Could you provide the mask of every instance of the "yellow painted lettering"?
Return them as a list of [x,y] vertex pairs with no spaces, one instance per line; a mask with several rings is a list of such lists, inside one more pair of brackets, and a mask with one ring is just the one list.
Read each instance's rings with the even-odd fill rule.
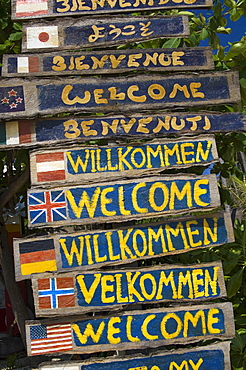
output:
[[87,137],[88,136],[95,136],[97,135],[97,131],[95,130],[93,130],[89,127],[94,124],[94,120],[89,120],[87,121],[81,121],[81,126],[83,134],[83,135]]
[[113,317],[109,319],[108,325],[107,338],[109,342],[109,343],[113,344],[117,344],[121,342],[121,341],[120,337],[115,337],[115,335],[120,333],[120,328],[116,328],[114,325],[117,323],[121,323],[121,321],[120,317]]
[[57,71],[62,71],[66,70],[67,65],[66,67],[65,59],[61,56],[54,56],[53,59],[52,64],[53,62],[52,69],[52,70]]
[[191,208],[192,206],[192,202],[191,185],[190,181],[187,181],[180,191],[176,183],[177,182],[172,182],[170,189],[170,201],[169,206],[170,210],[176,209],[175,208],[175,201],[176,197],[179,201],[182,201],[186,196],[186,201],[187,207]]
[[76,276],[76,279],[80,289],[80,293],[82,294],[84,298],[86,303],[89,304],[92,300],[95,294],[97,288],[101,280],[101,273],[95,273],[93,282],[89,288],[89,290],[87,287],[84,280],[85,276],[81,274]]
[[85,104],[89,102],[91,98],[91,94],[89,91],[85,91],[84,94],[84,98],[81,98],[77,96],[73,99],[71,100],[69,97],[69,93],[72,91],[73,87],[74,86],[68,85],[67,85],[63,88],[61,98],[64,104],[69,105],[73,105],[77,103],[81,104]]
[[195,220],[192,221],[187,221],[186,223],[186,227],[189,240],[190,246],[190,247],[195,248],[196,248],[202,245],[202,242],[199,237],[198,243],[197,241],[195,244],[193,237],[193,235],[199,235],[199,230],[197,229],[192,231],[191,228],[191,224],[196,225],[199,223]]
[[[138,229],[134,230],[134,231],[132,239],[133,247],[137,256],[140,257],[142,257],[146,255],[147,251],[147,242],[145,234],[142,230]],[[142,240],[141,244],[137,239],[139,236]],[[143,247],[142,251],[139,250],[140,245],[144,246]]]
[[220,329],[218,328],[214,328],[213,325],[214,324],[218,323],[220,321],[218,317],[214,317],[214,315],[219,314],[219,309],[215,308],[213,308],[208,310],[208,317],[207,321],[208,331],[210,334],[218,334],[220,333]]
[[[195,156],[194,150],[186,152],[186,148],[190,148],[194,149],[194,143],[181,143],[180,146],[181,157],[184,164],[190,164],[195,162],[195,161],[194,154]],[[192,156],[191,159],[187,159],[187,156]]]
[[[121,258],[124,260],[129,258],[132,259],[136,259],[136,258],[135,254],[134,256],[131,250],[127,244],[127,242],[133,230],[132,227],[130,230],[129,228],[124,236],[123,234],[123,230],[119,230],[117,231],[119,239],[119,243],[121,252]],[[129,255],[127,256],[126,257],[126,252]]]
[[185,85],[182,86],[176,83],[177,84],[174,84],[172,91],[169,96],[171,98],[177,97],[176,96],[178,92],[178,91],[182,91],[184,95],[186,98],[190,98],[190,94],[189,94],[187,86]]
[[112,68],[112,69],[116,69],[121,62],[122,60],[126,58],[126,55],[122,54],[124,55],[119,55],[117,59],[114,55],[111,55],[109,56]]
[[101,210],[104,215],[109,216],[114,216],[116,213],[116,211],[111,211],[107,210],[106,206],[107,204],[111,204],[113,200],[112,198],[107,198],[107,194],[114,191],[115,190],[114,187],[109,187],[104,189],[103,189],[101,193]]
[[114,255],[112,240],[111,235],[112,237],[112,232],[107,232],[105,233],[106,237],[108,246],[109,256],[110,261],[119,260],[120,258],[120,254]]
[[137,85],[133,85],[129,87],[127,91],[127,96],[128,94],[129,99],[135,102],[145,102],[147,98],[145,95],[139,96],[134,95],[133,93],[137,91],[139,91],[139,87]]
[[212,295],[216,295],[218,294],[217,290],[218,286],[218,275],[219,267],[213,267],[213,278],[211,278],[210,274],[208,269],[205,270],[205,276],[204,280],[205,290],[205,294],[204,292],[205,297],[208,297],[209,295],[209,285],[212,291]]
[[130,272],[126,272],[127,282],[128,282],[128,286],[129,302],[135,302],[135,298],[134,300],[133,297],[134,296],[138,299],[136,300],[140,302],[144,301],[144,299],[140,294],[135,288],[134,285],[136,281],[141,273],[139,271],[135,272],[133,276],[132,275],[133,273],[129,271]]
[[97,104],[107,104],[108,102],[108,100],[107,99],[102,97],[102,96],[104,92],[104,90],[102,89],[95,89],[93,93],[94,93],[94,97],[96,105]]
[[76,203],[73,195],[71,191],[67,189],[66,196],[70,204],[72,210],[74,214],[77,218],[80,218],[84,207],[86,207],[89,217],[93,219],[95,212],[99,197],[101,191],[100,187],[97,187],[94,191],[93,196],[92,194],[92,199],[90,200],[88,193],[85,191],[82,192],[81,198],[78,205]]
[[177,65],[183,65],[185,64],[181,59],[180,61],[180,57],[184,55],[185,54],[182,50],[182,53],[181,51],[179,52],[176,51],[172,52],[172,61],[174,66]]
[[[183,325],[181,319],[174,313],[169,313],[165,315],[161,322],[161,332],[164,339],[173,339],[177,337],[180,333]],[[177,326],[176,330],[172,333],[168,333],[166,327],[169,319],[174,319],[176,322]]]
[[150,63],[154,63],[152,64],[157,65],[157,63],[158,53],[156,52],[154,53],[153,54],[153,55],[148,54],[150,53],[146,53],[145,58],[145,62],[144,60],[143,65],[147,67],[147,65],[148,67]]
[[103,128],[102,133],[103,136],[107,135],[109,131],[110,128],[112,132],[116,134],[117,132],[117,127],[118,129],[119,120],[117,119],[115,119],[113,120],[111,125],[107,122],[102,120],[101,123]]
[[[213,218],[214,225],[214,229],[212,232],[212,230],[209,226],[209,224],[205,218],[203,222],[204,238],[204,245],[209,245],[211,242],[216,243],[218,239],[218,218],[216,217]],[[210,236],[211,240],[209,240],[208,235]]]
[[202,142],[198,142],[196,157],[196,162],[201,162],[200,156],[201,157],[203,161],[207,161],[208,159],[209,154],[211,150],[212,145],[212,141],[209,141],[208,139],[207,144],[205,151],[203,149]]
[[143,183],[139,183],[133,187],[132,194],[132,202],[133,206],[136,211],[136,212],[141,213],[147,213],[148,211],[148,209],[146,208],[141,208],[138,203],[138,198],[137,194],[139,189],[142,188],[146,187],[146,183],[144,181]]
[[184,313],[184,324],[183,335],[185,338],[188,337],[189,331],[189,322],[191,323],[193,327],[196,327],[198,324],[199,320],[201,320],[202,328],[202,334],[205,335],[207,331],[206,326],[206,321],[204,311],[200,310],[194,314],[188,311]]
[[146,117],[148,118],[143,118],[138,120],[138,128],[137,126],[136,132],[147,133],[149,133],[149,129],[147,127],[146,129],[146,124],[150,124],[148,123],[152,122],[153,118],[151,117]]
[[173,299],[177,299],[178,297],[174,279],[174,273],[172,270],[167,277],[164,271],[161,271],[158,285],[158,289],[156,297],[157,300],[162,300],[163,298],[163,287],[164,285],[167,286],[170,284],[172,289],[173,294],[172,297]]
[[191,279],[191,275],[190,271],[186,271],[186,273],[185,277],[182,271],[179,272],[178,281],[178,294],[177,298],[180,299],[184,298],[182,294],[183,288],[183,286],[185,286],[188,284],[189,291],[188,298],[192,299],[194,298],[192,281]]
[[165,167],[165,165],[162,148],[161,145],[157,145],[156,149],[154,151],[154,148],[149,145],[146,146],[147,162],[147,168],[152,168],[152,160],[151,156],[153,156],[155,158],[159,157],[160,165],[160,167]]
[[137,53],[139,54],[130,54],[128,60],[128,67],[139,67],[140,64],[137,61],[136,63],[136,59],[138,59],[142,58],[143,53],[142,55],[142,53]]
[[[168,203],[169,197],[169,192],[168,187],[164,184],[160,182],[155,182],[155,183],[151,185],[149,192],[149,203],[153,210],[159,212],[163,211],[166,207]],[[158,205],[156,203],[155,196],[155,192],[158,188],[159,189],[162,191],[163,195],[163,200],[162,204]]]
[[204,96],[204,93],[197,91],[199,87],[200,88],[201,87],[201,83],[190,83],[190,89],[193,97],[195,98],[197,97],[204,98],[205,94]]
[[129,316],[131,315],[127,316],[126,331],[127,339],[131,342],[138,342],[141,340],[137,337],[133,337],[132,334],[132,328],[131,328],[132,326],[133,316]]
[[148,93],[150,97],[156,100],[160,100],[164,98],[166,94],[164,87],[158,84],[153,84],[148,87]]
[[78,325],[79,324],[73,323],[72,322],[71,327],[74,332],[75,332],[76,336],[81,344],[86,344],[89,337],[91,337],[94,343],[98,343],[104,330],[105,326],[105,322],[103,320],[98,327],[96,333],[91,323],[89,323],[87,324],[83,334],[82,334]]
[[190,247],[187,241],[186,235],[184,230],[183,225],[181,222],[179,222],[174,230],[170,225],[166,224],[165,227],[166,235],[168,243],[168,249],[169,251],[176,250],[173,244],[172,238],[171,237],[171,233],[174,237],[178,237],[180,233],[181,237],[181,238],[184,244],[184,249],[189,249]]
[[75,58],[75,62],[76,70],[86,70],[90,69],[90,66],[88,64],[84,64],[83,61],[85,58],[85,56],[82,56]]
[[124,189],[124,187],[123,186],[119,186],[118,190],[119,198],[119,209],[121,214],[124,215],[130,215],[131,213],[131,211],[126,209],[125,206]]
[[197,205],[202,206],[207,206],[210,204],[204,202],[200,200],[201,195],[206,194],[209,192],[209,189],[203,189],[202,190],[201,185],[209,185],[209,180],[207,179],[203,179],[195,181],[194,190],[194,200]]
[[163,145],[164,151],[164,155],[165,165],[170,167],[169,156],[176,156],[176,164],[182,164],[182,163],[180,155],[179,148],[178,144],[173,144],[173,146],[172,148],[168,147],[165,143],[165,145]]
[[107,303],[109,304],[115,302],[115,296],[113,295],[109,297],[107,297],[107,293],[111,293],[114,292],[114,285],[110,284],[107,283],[109,282],[114,283],[114,277],[111,275],[103,275],[101,278],[101,299],[102,303]]
[[148,331],[148,326],[150,322],[156,318],[156,315],[154,314],[150,314],[152,315],[149,315],[145,318],[141,327],[141,331],[145,338],[149,340],[156,340],[158,339],[158,335],[151,335]]
[[118,93],[117,95],[117,88],[115,87],[112,87],[108,88],[108,89],[110,93],[109,99],[114,100],[124,100],[125,98],[125,93]]
[[163,230],[163,228],[161,225],[156,232],[154,231],[152,227],[148,227],[148,244],[149,250],[148,255],[152,256],[152,255],[156,254],[153,251],[153,240],[157,243],[159,239],[161,244],[163,253],[164,253],[168,252],[166,246]]
[[86,173],[88,163],[90,155],[90,153],[89,149],[86,149],[84,150],[85,154],[85,158],[84,162],[79,154],[75,162],[72,156],[71,157],[71,152],[66,152],[66,155],[69,163],[71,164],[72,168],[75,173],[78,173],[79,169],[81,168],[84,173]]

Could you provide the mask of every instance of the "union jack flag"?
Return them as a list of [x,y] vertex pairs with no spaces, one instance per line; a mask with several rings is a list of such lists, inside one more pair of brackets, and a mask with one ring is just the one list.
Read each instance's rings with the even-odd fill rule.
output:
[[65,191],[44,191],[46,192],[30,193],[28,194],[29,206],[29,218],[31,224],[41,223],[66,220],[67,218],[67,213],[65,197]]

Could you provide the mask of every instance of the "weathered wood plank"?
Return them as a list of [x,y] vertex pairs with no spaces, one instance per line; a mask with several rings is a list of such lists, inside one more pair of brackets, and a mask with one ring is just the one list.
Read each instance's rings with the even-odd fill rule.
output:
[[129,263],[139,260],[178,254],[202,248],[207,248],[224,244],[234,242],[234,234],[230,215],[226,213],[217,213],[204,216],[177,218],[150,224],[141,224],[129,227],[121,227],[117,229],[88,231],[64,234],[56,234],[38,237],[30,237],[18,239],[14,239],[15,275],[17,281],[29,278],[34,274],[38,275],[47,272],[86,271],[108,265],[117,265]]
[[188,134],[223,132],[245,131],[245,119],[241,113],[226,113],[224,114],[199,112],[191,114],[168,112],[155,115],[135,115],[123,116],[79,117],[74,116],[55,118],[47,118],[32,120],[21,120],[0,122],[0,148],[9,149],[13,149],[13,147],[30,147],[51,145],[60,143],[83,142],[93,139],[110,138],[116,139],[131,138],[147,138],[168,136],[170,134],[180,135],[190,133]]
[[117,17],[91,18],[93,17],[83,18],[66,18],[52,21],[52,26],[50,21],[42,21],[28,22],[23,25],[22,52],[37,52],[49,50],[71,50],[98,47],[104,47],[135,42],[139,42],[152,39],[164,37],[184,37],[190,34],[187,16],[167,16]]
[[32,151],[30,154],[31,184],[34,185],[63,183],[69,184],[84,183],[99,181],[104,181],[122,178],[146,175],[152,175],[167,169],[184,168],[196,165],[205,165],[219,161],[215,140],[213,136],[201,136],[197,138],[190,138],[161,140],[155,140],[141,145],[134,143],[118,146],[114,145],[110,146],[97,146],[83,147],[73,146],[57,148],[56,150],[44,150]]
[[40,115],[75,112],[121,112],[135,110],[149,110],[164,108],[226,104],[240,101],[239,81],[237,72],[222,72],[205,74],[163,75],[144,75],[131,77],[105,78],[66,78],[26,80],[20,79],[2,80],[0,90],[0,119],[13,119],[13,113],[16,118],[29,118]]
[[[232,338],[235,334],[232,304],[228,302],[205,305],[191,306],[185,306],[146,310],[147,311],[133,311],[111,316],[102,316],[77,318],[63,318],[59,320],[26,321],[27,345],[28,355],[48,354],[61,352],[72,353],[80,353],[84,351],[87,353],[92,353],[110,350],[119,350],[139,348],[153,348],[161,346],[180,344],[188,344],[196,342],[200,340],[219,339],[227,339]],[[88,328],[92,328],[98,340],[91,340],[92,331]],[[51,345],[50,336],[53,332],[53,346]]]
[[55,316],[65,316],[69,309],[69,314],[76,315],[103,310],[119,309],[124,306],[138,303],[142,304],[164,302],[178,302],[206,300],[226,297],[226,290],[222,265],[219,261],[211,263],[185,266],[179,265],[167,265],[143,268],[127,269],[104,271],[96,270],[86,273],[81,273],[73,272],[62,274],[43,274],[39,277],[32,277],[32,284],[36,316],[42,317]]
[[215,175],[202,176],[188,175],[174,175],[169,177],[165,176],[143,178],[134,180],[123,180],[115,182],[101,183],[94,185],[90,185],[53,188],[44,190],[32,188],[28,192],[28,211],[29,227],[55,227],[74,224],[88,224],[104,222],[119,222],[154,217],[163,215],[184,213],[188,211],[201,210],[210,210],[220,206],[220,201],[216,177]]
[[213,5],[212,0],[197,0],[189,1],[185,0],[177,1],[178,0],[160,1],[142,2],[138,0],[130,1],[104,1],[86,0],[82,2],[74,0],[33,0],[26,3],[20,0],[11,0],[12,8],[12,19],[25,19],[42,18],[57,17],[71,15],[103,14],[123,12],[138,12],[140,11],[176,8],[194,8],[209,7]]
[[182,368],[190,370],[200,368],[200,364],[202,370],[231,370],[229,353],[230,351],[230,341],[225,342],[218,342],[214,344],[206,346],[183,349],[162,352],[152,352],[147,357],[139,354],[135,356],[114,357],[102,358],[95,357],[84,361],[57,362],[43,363],[39,365],[39,370],[130,370],[147,370],[156,369],[165,370],[167,369],[172,370]]
[[184,48],[140,49],[99,51],[89,52],[64,52],[29,54],[9,55],[3,55],[2,77],[18,77],[63,75],[82,75],[116,73],[128,72],[137,70],[150,71],[188,71],[209,70],[214,69],[214,65],[211,48],[206,47],[196,48]]

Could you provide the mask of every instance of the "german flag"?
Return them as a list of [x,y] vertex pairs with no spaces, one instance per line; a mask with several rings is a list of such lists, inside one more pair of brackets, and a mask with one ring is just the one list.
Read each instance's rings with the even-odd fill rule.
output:
[[47,240],[27,242],[20,243],[19,247],[20,253],[20,266],[22,275],[29,275],[35,273],[39,273],[51,271],[57,271],[57,267],[56,260],[54,243],[53,239],[47,239]]

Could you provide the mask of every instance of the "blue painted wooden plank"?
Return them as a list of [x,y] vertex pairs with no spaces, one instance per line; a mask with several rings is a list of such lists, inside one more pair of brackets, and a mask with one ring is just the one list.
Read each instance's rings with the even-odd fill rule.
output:
[[183,213],[188,211],[208,209],[209,210],[220,206],[220,202],[216,177],[215,175],[201,176],[192,176],[176,175],[169,177],[161,176],[113,182],[90,185],[53,188],[50,190],[30,189],[28,192],[28,211],[29,227],[46,227],[51,226],[56,227],[61,225],[97,223],[100,222],[127,221],[140,218],[140,219],[168,214],[172,214]]
[[169,352],[163,352],[151,353],[151,356],[127,355],[123,357],[94,358],[91,360],[84,361],[56,362],[44,363],[39,366],[39,370],[152,370],[168,370],[183,369],[192,370],[196,369],[203,370],[231,370],[229,351],[230,353],[230,341],[218,343],[206,346],[185,349],[173,350]]
[[22,52],[27,52],[53,50],[73,50],[78,49],[109,46],[144,41],[164,37],[182,37],[189,36],[188,16],[177,16],[147,16],[137,17],[129,16],[125,17],[87,18],[68,18],[60,20],[55,20],[51,22],[47,21],[42,21],[28,22],[23,24]]
[[[191,306],[185,306],[146,310],[147,311],[133,311],[120,314],[112,314],[111,316],[74,318],[65,318],[60,320],[26,321],[27,344],[28,356],[35,355],[59,352],[74,353],[80,353],[84,351],[87,353],[92,353],[110,350],[116,350],[140,348],[150,348],[169,345],[194,343],[200,340],[219,339],[228,339],[234,337],[235,333],[232,303],[219,303],[207,305]],[[52,333],[53,347],[51,344],[50,337]]]
[[238,73],[234,72],[216,72],[207,74],[159,75],[144,75],[125,78],[70,78],[44,79],[27,81],[22,79],[1,80],[0,89],[0,119],[11,119],[15,114],[15,119],[22,118],[31,118],[39,114],[42,115],[75,112],[121,112],[141,110],[155,110],[163,108],[199,106],[235,103],[240,100]]
[[235,132],[245,131],[244,125],[245,120],[243,115],[239,113],[203,113],[199,112],[191,114],[169,112],[156,115],[151,114],[141,115],[118,116],[82,117],[69,116],[57,118],[47,118],[32,120],[21,120],[0,122],[0,147],[6,149],[16,147],[29,147],[49,145],[53,143],[58,143],[85,142],[83,141],[105,138],[125,138],[129,137],[138,138],[164,137],[170,134],[181,135],[185,133],[193,134],[200,133]]
[[31,180],[31,185],[63,183],[69,184],[84,183],[117,179],[121,178],[155,174],[166,169],[190,167],[196,165],[205,165],[215,162],[219,160],[214,137],[206,135],[200,138],[186,139],[155,140],[141,145],[136,144],[116,146],[99,146],[71,147],[61,148],[54,150],[45,150],[31,151],[30,156]]
[[146,2],[138,0],[130,0],[126,1],[122,0],[117,1],[107,1],[85,0],[86,1],[74,0],[30,0],[26,3],[20,0],[12,0],[12,19],[25,19],[42,18],[57,17],[71,15],[103,14],[107,14],[121,12],[129,12],[131,11],[136,12],[150,10],[181,8],[192,8],[209,7],[213,5],[212,0],[194,0],[190,1],[186,0],[177,1],[177,0],[162,1],[158,0]]
[[168,302],[202,301],[212,299],[226,297],[226,291],[222,265],[220,261],[207,264],[192,265],[186,266],[178,265],[158,265],[158,267],[153,267],[106,271],[96,270],[86,273],[87,272],[79,273],[73,272],[62,274],[43,274],[39,277],[32,277],[32,287],[33,291],[36,316],[42,317],[55,316],[64,316],[69,308],[69,315],[74,315],[103,310],[118,309],[126,305]]
[[[151,224],[141,224],[123,228],[120,224],[118,229],[102,230],[61,234],[57,233],[53,235],[37,237],[14,239],[15,271],[16,280],[23,280],[31,277],[31,274],[41,274],[52,271],[57,272],[65,272],[71,270],[79,271],[98,268],[105,265],[112,265],[126,263],[146,259],[188,252],[192,250],[203,248],[207,248],[233,242],[234,236],[230,214],[225,213],[209,214],[205,217],[199,216],[194,217],[178,218]],[[98,248],[101,250],[99,255]],[[87,248],[83,247],[87,244]]]
[[121,73],[140,70],[147,71],[184,71],[210,70],[214,69],[214,65],[213,61],[211,48],[205,47],[194,48],[182,48],[140,49],[118,50],[110,50],[87,52],[60,52],[31,54],[7,55],[3,55],[2,77],[12,77],[66,75],[82,75],[114,73]]

